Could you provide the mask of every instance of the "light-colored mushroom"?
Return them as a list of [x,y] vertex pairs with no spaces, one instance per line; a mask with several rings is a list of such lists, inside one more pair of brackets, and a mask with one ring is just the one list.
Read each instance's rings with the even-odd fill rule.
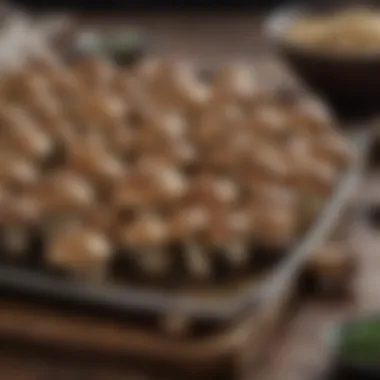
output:
[[62,169],[54,173],[49,177],[39,186],[38,193],[39,199],[43,202],[45,210],[50,214],[66,212],[74,212],[87,209],[95,206],[97,197],[96,192],[92,185],[81,176],[71,170]]
[[163,276],[169,272],[171,265],[171,260],[166,246],[169,238],[169,232],[167,223],[157,216],[153,215],[143,214],[140,218],[133,223],[120,227],[119,240],[121,247],[129,250],[129,255],[146,275],[151,276]]
[[5,149],[0,152],[0,182],[10,187],[17,186],[28,187],[36,184],[40,176],[40,172],[36,166],[29,160],[21,155],[14,152],[6,151]]
[[3,109],[0,117],[5,127],[4,133],[9,143],[13,145],[14,148],[19,150],[23,154],[33,160],[43,160],[53,151],[53,144],[51,139],[34,121],[26,112],[19,108],[9,107],[7,109]]
[[78,138],[69,148],[68,159],[72,167],[84,175],[96,181],[107,182],[114,182],[123,176],[126,172],[126,168],[120,160],[105,148],[103,144],[96,140],[83,140],[83,143]]
[[75,226],[70,228],[65,228],[57,232],[52,236],[48,238],[47,246],[45,254],[47,262],[53,267],[75,275],[102,281],[106,275],[109,263],[112,256],[112,246],[105,235],[98,231],[82,227]]

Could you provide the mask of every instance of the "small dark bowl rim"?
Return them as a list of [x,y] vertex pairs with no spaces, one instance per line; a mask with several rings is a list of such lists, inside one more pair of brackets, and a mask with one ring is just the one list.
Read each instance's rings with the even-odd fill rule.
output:
[[364,323],[374,321],[378,321],[380,324],[380,312],[375,313],[370,313],[353,317],[348,318],[337,326],[336,327],[335,333],[333,338],[334,342],[335,358],[335,362],[339,367],[368,374],[373,374],[380,375],[380,364],[367,363],[357,360],[348,358],[341,355],[340,351],[339,342],[343,332],[345,328],[349,327],[351,325],[359,323]]
[[306,16],[314,15],[326,12],[360,8],[376,9],[380,13],[380,4],[374,5],[373,1],[367,1],[363,3],[337,3],[332,0],[328,2],[321,1],[313,4],[296,3],[291,3],[281,7],[272,12],[265,20],[263,28],[265,37],[281,49],[297,55],[307,57],[321,61],[334,63],[351,64],[367,64],[380,62],[380,45],[378,52],[366,54],[357,54],[341,55],[328,53],[311,48],[309,49],[292,44],[284,38],[285,34],[294,23]]

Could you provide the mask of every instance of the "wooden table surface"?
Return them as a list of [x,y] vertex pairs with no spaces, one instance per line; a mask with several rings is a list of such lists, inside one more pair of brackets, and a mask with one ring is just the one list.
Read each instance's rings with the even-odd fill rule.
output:
[[[306,302],[292,322],[277,348],[273,352],[270,365],[266,366],[257,378],[269,380],[282,379],[297,380],[310,379],[310,374],[318,373],[326,359],[324,332],[329,325],[350,313],[372,310],[376,310],[380,303],[380,288],[376,282],[380,274],[380,257],[377,251],[380,246],[380,235],[370,230],[364,222],[360,222],[350,237],[351,241],[357,252],[361,264],[357,282],[355,302],[347,304],[328,303],[320,300],[310,300]],[[183,15],[166,14],[158,16],[136,15],[122,18],[122,23],[145,28],[150,36],[155,52],[160,55],[172,57],[186,57],[213,62],[224,60],[254,60],[258,50],[265,50],[265,46],[259,36],[259,18],[252,14],[202,15],[191,14]],[[126,374],[123,363],[115,362],[96,365],[90,360],[77,362],[75,355],[59,358],[47,355],[42,356],[26,347],[17,344],[15,337],[22,338],[23,332],[31,331],[38,335],[41,324],[50,323],[50,328],[58,330],[64,328],[53,321],[37,307],[0,300],[0,332],[1,336],[0,375],[3,380],[36,379],[42,380],[77,379],[89,380],[103,379],[108,380],[140,378],[138,374]],[[362,185],[360,203],[380,197],[379,185],[380,181],[375,172],[371,172]],[[113,331],[115,339],[118,332]],[[116,23],[117,17],[112,16]],[[21,324],[24,330],[20,329]]]

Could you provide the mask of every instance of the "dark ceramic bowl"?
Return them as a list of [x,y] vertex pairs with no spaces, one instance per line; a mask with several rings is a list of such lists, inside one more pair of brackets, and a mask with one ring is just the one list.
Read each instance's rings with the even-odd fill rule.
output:
[[[299,20],[312,15],[327,15],[340,10],[347,9],[347,1],[343,4],[332,1],[328,2],[319,1],[312,5],[299,5],[289,6],[273,13],[268,19],[265,25],[265,33],[283,57],[290,67],[301,78],[303,82],[329,102],[339,116],[355,117],[360,118],[371,116],[377,113],[380,109],[380,45],[378,54],[347,56],[328,54],[310,49],[305,49],[287,42],[285,36],[290,27]],[[371,4],[366,4],[367,8],[374,9]]]
[[333,380],[346,380],[350,379],[371,380],[380,380],[380,362],[376,364],[367,364],[358,360],[349,359],[343,356],[340,350],[340,343],[345,330],[354,324],[372,322],[380,324],[380,314],[376,314],[374,315],[370,315],[360,318],[354,319],[347,321],[337,328],[336,328],[332,337],[332,342],[334,351],[334,356],[330,370],[328,372],[328,379]]

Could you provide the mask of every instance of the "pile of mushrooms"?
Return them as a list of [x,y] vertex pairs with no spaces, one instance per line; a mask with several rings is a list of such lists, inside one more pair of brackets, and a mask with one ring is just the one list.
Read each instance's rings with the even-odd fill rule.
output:
[[338,131],[328,113],[316,104],[303,98],[293,102],[284,101],[274,93],[264,93],[258,88],[253,70],[241,65],[229,65],[217,70],[206,82],[195,66],[185,62],[146,61],[132,69],[114,67],[110,62],[96,58],[85,58],[68,65],[53,59],[31,63],[19,71],[3,76],[0,91],[0,194],[3,241],[10,256],[22,257],[31,235],[37,230],[44,242],[44,261],[50,265],[75,275],[99,279],[107,276],[116,256],[134,265],[134,270],[155,278],[164,278],[173,272],[173,255],[179,255],[186,274],[193,278],[209,279],[215,274],[214,262],[219,259],[235,270],[244,269],[251,261],[256,247],[267,247],[268,251],[285,252],[307,228],[330,196],[341,173],[353,158],[353,149]]

